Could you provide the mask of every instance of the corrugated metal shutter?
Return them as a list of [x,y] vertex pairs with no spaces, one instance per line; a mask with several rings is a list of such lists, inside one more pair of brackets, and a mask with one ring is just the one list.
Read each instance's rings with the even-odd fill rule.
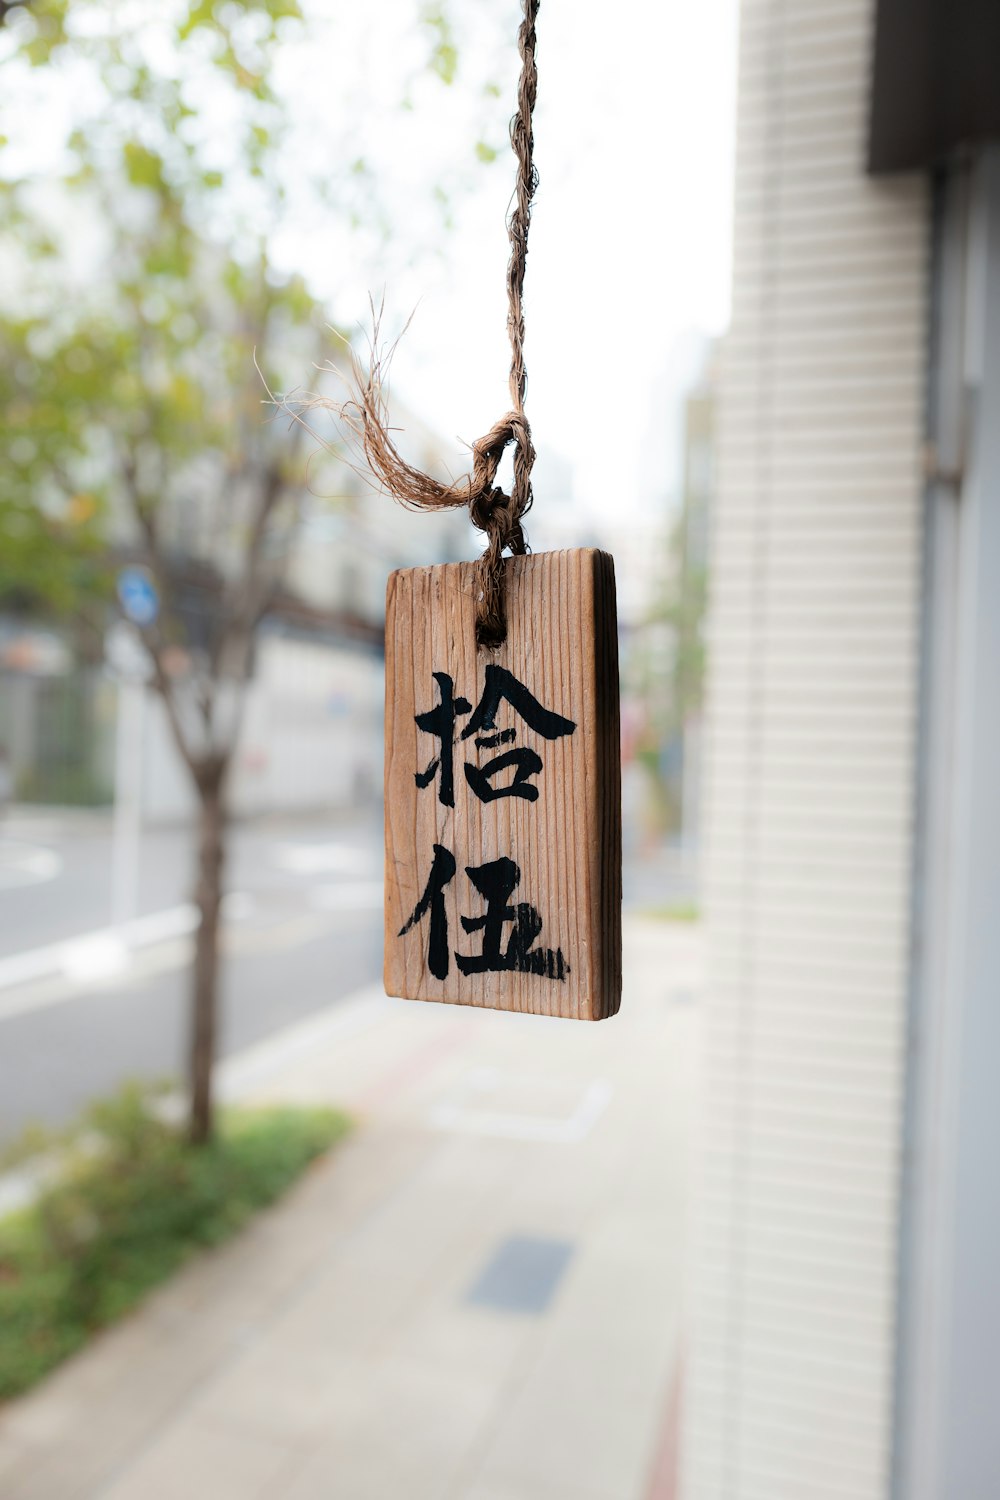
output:
[[718,506],[713,525],[706,823],[710,971],[703,1188],[682,1477],[683,1500],[879,1500],[887,1494],[891,1418],[896,1241],[916,715],[928,222],[925,184],[915,179],[873,183],[863,172],[872,19],[868,0],[745,0],[742,11],[737,160],[733,323],[722,361]]

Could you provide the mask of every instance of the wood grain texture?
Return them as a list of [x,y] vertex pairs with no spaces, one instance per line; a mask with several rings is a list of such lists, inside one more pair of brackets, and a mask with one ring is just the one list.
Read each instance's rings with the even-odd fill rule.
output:
[[[602,1019],[618,1011],[621,988],[621,842],[619,696],[614,568],[611,556],[592,548],[509,558],[506,567],[508,637],[501,649],[479,652],[475,638],[475,567],[469,562],[396,571],[388,581],[386,625],[385,809],[385,988],[390,995],[581,1019]],[[543,923],[520,967],[463,974],[456,959],[484,953],[484,929],[466,932],[460,920],[484,918],[488,904],[467,872],[504,858],[514,860],[521,874],[507,909],[526,902]],[[536,731],[506,698],[495,713],[495,732],[506,736],[497,747],[477,748],[476,737],[461,738],[482,698],[490,664],[508,671],[546,709],[576,726],[552,739]],[[422,789],[415,780],[442,751],[442,741],[415,721],[442,702],[434,673],[447,674],[470,709],[454,720],[453,807],[443,802],[440,769]],[[465,765],[482,768],[494,757],[523,746],[542,759],[543,769],[530,777],[538,800],[509,795],[482,802],[467,780]],[[454,854],[455,872],[441,892],[447,924],[447,973],[439,978],[428,968],[430,912],[402,932],[426,890],[436,845]],[[514,771],[508,767],[490,781],[494,789],[511,782]],[[501,932],[504,953],[517,924],[508,918]]]

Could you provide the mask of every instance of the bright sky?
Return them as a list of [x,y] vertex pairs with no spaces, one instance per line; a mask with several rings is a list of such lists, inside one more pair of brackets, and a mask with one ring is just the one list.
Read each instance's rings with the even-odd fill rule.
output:
[[[584,507],[612,504],[622,519],[649,515],[654,498],[675,489],[675,475],[649,475],[649,430],[677,417],[664,409],[690,358],[691,330],[719,334],[728,318],[736,0],[636,0],[632,6],[609,7],[604,0],[545,0],[539,15],[536,157],[541,183],[535,202],[526,283],[528,412],[537,442],[574,461],[577,497]],[[505,271],[508,249],[504,218],[513,181],[513,160],[505,134],[516,84],[518,0],[481,0],[462,6],[459,77],[451,90],[425,79],[414,87],[410,112],[396,108],[423,47],[411,32],[416,0],[380,0],[376,6],[349,7],[336,0],[328,39],[294,64],[292,84],[314,141],[328,135],[334,114],[351,117],[351,149],[376,166],[385,185],[394,230],[391,248],[376,252],[362,239],[291,227],[283,252],[306,265],[347,321],[365,318],[367,292],[386,292],[387,322],[396,330],[416,306],[416,316],[395,357],[394,390],[444,436],[473,440],[508,408]],[[453,187],[456,223],[444,236],[432,194],[438,179]],[[473,149],[478,138],[501,149],[493,166],[478,166]],[[487,79],[501,86],[498,99],[482,93]]]
[[[701,336],[721,333],[728,315],[737,0],[638,0],[614,7],[601,0],[544,0],[539,15],[536,159],[541,181],[532,223],[525,295],[528,411],[537,445],[572,462],[581,510],[612,507],[618,520],[651,518],[677,490],[677,442],[661,440],[677,427],[677,401]],[[454,439],[453,468],[463,471],[469,443],[508,409],[505,269],[509,251],[504,221],[515,174],[506,132],[515,97],[520,0],[452,0],[460,62],[451,88],[427,73],[428,32],[416,24],[425,0],[306,0],[309,42],[282,49],[278,85],[293,103],[297,127],[287,155],[288,207],[275,247],[278,260],[305,273],[341,325],[370,324],[366,298],[385,294],[389,334],[417,313],[396,354],[393,391],[446,439]],[[43,163],[88,97],[85,75],[72,65],[22,114],[33,124],[23,148]],[[123,14],[138,21],[153,52],[164,48],[159,11],[145,0],[118,0]],[[204,100],[209,149],[223,164],[232,138],[218,101]],[[353,163],[365,163],[391,230],[383,239],[367,231],[373,212]],[[446,188],[455,226],[446,232],[435,187]],[[319,206],[309,180],[328,185],[333,202]],[[492,165],[477,160],[477,141],[498,151]],[[28,104],[45,79],[24,82]],[[363,227],[348,227],[354,209]]]

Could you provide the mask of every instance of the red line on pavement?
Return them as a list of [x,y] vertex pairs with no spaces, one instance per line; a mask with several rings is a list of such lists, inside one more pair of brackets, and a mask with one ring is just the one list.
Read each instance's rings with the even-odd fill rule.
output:
[[390,1096],[396,1095],[432,1071],[443,1059],[469,1040],[469,1032],[464,1025],[451,1026],[443,1035],[439,1034],[408,1054],[379,1078],[361,1098],[360,1103],[362,1109],[376,1106]]
[[680,1425],[683,1396],[683,1380],[684,1356],[680,1351],[670,1384],[668,1398],[648,1486],[646,1500],[677,1500],[678,1488]]

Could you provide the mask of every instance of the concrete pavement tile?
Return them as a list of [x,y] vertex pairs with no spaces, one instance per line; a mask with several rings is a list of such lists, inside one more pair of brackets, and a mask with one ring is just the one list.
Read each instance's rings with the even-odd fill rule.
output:
[[[393,1222],[390,1236],[381,1230],[375,1245],[359,1238],[340,1259],[308,1305],[296,1310],[294,1341],[315,1340],[318,1319],[330,1348],[363,1350],[390,1347],[400,1355],[424,1361],[443,1374],[464,1372],[492,1381],[503,1373],[525,1336],[520,1320],[498,1320],[464,1304],[468,1290],[508,1228],[509,1175],[517,1165],[507,1160],[500,1175],[487,1172],[481,1197],[449,1184],[447,1171],[437,1176],[437,1186],[445,1191],[446,1205],[439,1209],[432,1195],[419,1194]],[[465,1174],[466,1183],[475,1174],[472,1162]]]
[[98,1493],[95,1479],[77,1464],[71,1455],[52,1453],[45,1456],[45,1461],[40,1463],[38,1453],[22,1453],[17,1461],[3,1476],[2,1500],[89,1500]]
[[373,1111],[388,1119],[407,1092],[446,1063],[453,1050],[465,1046],[471,1034],[467,1014],[456,1009],[433,1009],[397,1002],[388,1009],[378,1025],[358,1035],[349,1036],[276,1072],[252,1092],[257,1101],[332,1102],[365,1117]]
[[32,1457],[31,1450],[8,1434],[0,1423],[0,1495],[11,1495],[14,1477],[20,1472],[24,1472]]
[[473,1272],[479,1252],[473,1231],[478,1217],[495,1198],[498,1185],[491,1170],[454,1172],[442,1161],[449,1147],[429,1137],[427,1152],[405,1183],[384,1194],[383,1202],[333,1252],[307,1295],[290,1307],[280,1335],[304,1347],[319,1340],[326,1349],[362,1351],[403,1324],[415,1308],[437,1295],[447,1278],[453,1277],[456,1291]]
[[233,1433],[196,1417],[171,1428],[149,1445],[115,1482],[100,1492],[100,1500],[207,1500],[257,1500],[265,1494],[289,1459],[288,1448],[242,1431]]
[[391,1356],[375,1364],[364,1386],[366,1410],[348,1430],[337,1431],[311,1454],[290,1481],[280,1480],[268,1493],[268,1500],[396,1500],[440,1500],[452,1493],[464,1462],[495,1408],[498,1392],[470,1378],[445,1377],[420,1362]]
[[657,1423],[665,1402],[673,1351],[659,1348],[649,1351],[632,1341],[614,1347],[599,1335],[570,1337],[552,1328],[540,1356],[523,1381],[499,1423],[483,1460],[481,1478],[521,1489],[527,1496],[561,1487],[603,1490],[621,1500],[640,1500],[644,1478],[648,1472]]
[[536,1336],[537,1326],[531,1319],[497,1316],[493,1311],[467,1305],[464,1301],[449,1297],[416,1307],[394,1335],[392,1349],[402,1357],[422,1361],[443,1375],[460,1376],[464,1374],[485,1384],[503,1384],[525,1344]]
[[276,1442],[290,1444],[322,1436],[334,1426],[354,1422],[365,1410],[361,1393],[369,1374],[362,1360],[312,1348],[292,1348],[270,1341],[252,1350],[234,1366],[221,1373],[196,1403],[197,1416],[234,1431],[246,1431]]
[[102,1481],[173,1414],[218,1360],[218,1347],[212,1335],[202,1338],[199,1331],[190,1331],[180,1344],[159,1349],[155,1328],[139,1314],[131,1324],[104,1334],[97,1344],[66,1364],[32,1394],[11,1405],[4,1417],[4,1433],[22,1445],[27,1456],[9,1493],[19,1500],[69,1500],[98,1493]]
[[[674,1256],[657,1259],[651,1247],[643,1256],[611,1256],[594,1251],[588,1246],[588,1253],[580,1257],[577,1265],[570,1268],[559,1308],[558,1336],[567,1339],[580,1330],[609,1344],[636,1347],[670,1343],[677,1306],[676,1290],[680,1276],[673,1266]],[[654,1334],[651,1328],[652,1322],[659,1326]]]
[[[170,1421],[195,1387],[249,1345],[268,1336],[268,1325],[300,1287],[309,1258],[321,1265],[328,1261],[330,1241],[351,1228],[330,1211],[324,1237],[310,1232],[311,1207],[305,1224],[299,1223],[294,1193],[234,1242],[200,1258],[149,1299],[136,1314],[100,1336],[31,1395],[7,1408],[3,1420],[4,1437],[24,1446],[28,1455],[18,1481],[18,1494],[50,1500],[91,1493],[100,1480],[162,1424]],[[415,1160],[413,1148],[381,1150],[378,1170],[370,1160],[357,1161],[354,1176],[364,1175],[365,1190],[352,1192],[350,1181],[334,1190],[349,1213],[380,1201],[396,1173],[407,1178]]]
[[[146,1345],[137,1350],[130,1340],[128,1357],[122,1358],[122,1348],[112,1333],[102,1340],[101,1359],[96,1362],[100,1382],[89,1367],[91,1350],[62,1368],[51,1380],[9,1410],[9,1428],[16,1428],[19,1461],[13,1462],[0,1487],[4,1500],[86,1500],[102,1492],[105,1481],[186,1408],[191,1393],[214,1367],[218,1353],[212,1340],[202,1343],[189,1334],[180,1350],[171,1350],[164,1359],[156,1349],[154,1330],[146,1328]],[[12,1441],[9,1429],[4,1432],[4,1448]]]
[[645,1500],[642,1496],[626,1496],[617,1490],[600,1489],[587,1485],[581,1488],[578,1484],[571,1487],[546,1483],[531,1483],[526,1486],[522,1480],[514,1484],[488,1479],[477,1480],[448,1496],[446,1500]]

